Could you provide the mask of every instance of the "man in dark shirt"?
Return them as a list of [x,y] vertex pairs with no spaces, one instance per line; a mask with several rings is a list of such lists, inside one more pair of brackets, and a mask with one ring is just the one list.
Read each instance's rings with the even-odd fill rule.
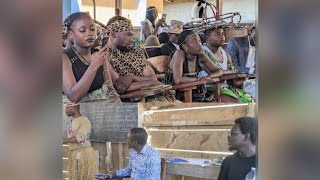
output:
[[251,167],[256,167],[256,154],[257,132],[257,120],[253,118],[249,117],[242,117],[235,120],[235,123],[232,128],[228,137],[228,143],[230,151],[234,150],[238,151],[234,154],[226,157],[222,163],[219,175],[218,180],[244,180],[247,174],[251,171]]
[[171,27],[167,32],[169,33],[169,37],[170,37],[168,42],[164,44],[161,48],[161,53],[162,55],[166,55],[168,56],[173,52],[179,49],[180,49],[178,43],[178,36],[183,30],[182,26],[184,22],[173,20],[171,22]]

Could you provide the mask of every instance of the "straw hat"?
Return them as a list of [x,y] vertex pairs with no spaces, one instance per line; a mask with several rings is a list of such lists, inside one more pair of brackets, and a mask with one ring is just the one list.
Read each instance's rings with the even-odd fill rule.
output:
[[149,35],[151,36],[148,36],[145,42],[144,46],[146,49],[149,48],[161,48],[162,46],[159,41],[158,37],[154,35]]
[[175,34],[180,34],[183,30],[182,25],[183,27],[183,22],[175,20],[171,20],[171,25],[169,29],[167,31],[168,33]]

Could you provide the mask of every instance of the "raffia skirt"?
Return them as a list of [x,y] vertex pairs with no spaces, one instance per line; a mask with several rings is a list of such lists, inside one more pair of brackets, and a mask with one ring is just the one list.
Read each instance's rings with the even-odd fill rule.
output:
[[68,168],[68,179],[71,180],[95,180],[94,176],[98,173],[98,166],[96,162],[96,158],[94,149],[90,146],[86,147],[84,147],[77,150],[71,150],[69,151]]

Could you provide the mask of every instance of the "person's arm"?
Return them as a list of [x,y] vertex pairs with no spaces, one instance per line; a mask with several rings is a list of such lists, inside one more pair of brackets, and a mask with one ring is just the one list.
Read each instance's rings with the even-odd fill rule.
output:
[[148,64],[143,73],[143,76],[135,76],[131,75],[132,81],[132,82],[128,88],[127,91],[132,91],[140,89],[144,87],[146,87],[156,85],[162,85],[163,83],[157,80],[157,78],[155,73],[152,68],[151,68]]
[[161,159],[159,155],[155,153],[149,158],[148,159],[146,163],[146,168],[145,179],[142,180],[158,180],[160,176],[161,172]]
[[90,133],[91,133],[91,124],[89,120],[87,119],[83,120],[79,121],[81,122],[76,122],[72,125],[78,130],[75,132],[74,131],[75,135],[74,137],[64,139],[63,143],[65,144],[70,143],[76,143],[81,144],[87,141],[88,141]]
[[124,177],[129,176],[131,175],[132,167],[132,160],[130,159],[132,159],[131,155],[132,157],[131,153],[132,155],[132,150],[130,150],[129,155],[129,163],[127,167],[126,168],[115,171],[114,174],[116,177]]
[[227,62],[228,70],[224,70],[223,73],[224,75],[233,74],[237,72],[234,70],[236,70],[234,65],[233,64],[230,56],[229,53],[226,52],[227,58]]
[[236,44],[235,39],[236,38],[231,38],[228,43],[226,50],[230,55],[231,57],[231,59],[233,63],[236,67],[236,70],[237,68],[238,72],[243,73],[249,73],[249,69],[251,68],[244,67],[240,67],[239,64],[238,53],[239,55],[239,50]]
[[148,65],[144,71],[143,73],[144,77],[135,76],[133,75],[119,76],[119,75],[114,69],[110,63],[109,64],[109,69],[111,78],[114,83],[114,86],[116,90],[119,94],[122,94],[127,91],[131,91],[140,89],[143,87],[163,84],[159,81],[158,81],[154,72],[150,66]]
[[78,142],[76,137],[70,137],[72,138],[67,138],[63,140],[63,144],[73,143],[77,143]]
[[145,38],[145,40],[148,36],[153,35],[157,36],[159,29],[159,27],[163,24],[164,20],[163,19],[159,19],[155,26],[154,30],[153,32],[150,26],[147,22],[144,22],[142,28],[143,34]]
[[71,102],[79,102],[87,93],[95,77],[99,67],[104,63],[104,58],[102,57],[106,55],[105,47],[98,52],[93,54],[92,56],[92,60],[88,68],[84,74],[78,82],[77,83],[72,70],[72,66],[71,62],[69,58],[66,54],[63,54],[63,91],[64,93]]
[[185,52],[182,50],[177,50],[174,54],[171,61],[172,65],[170,65],[171,69],[173,72],[173,79],[175,84],[181,84],[186,83],[195,82],[199,80],[198,78],[186,77],[184,77],[182,76],[183,72],[183,63],[185,59]]
[[207,71],[208,75],[208,77],[213,78],[221,77],[223,74],[222,68],[221,70],[220,67],[212,62],[206,54],[201,54],[200,56],[199,54],[199,59],[202,64],[206,67],[205,70]]

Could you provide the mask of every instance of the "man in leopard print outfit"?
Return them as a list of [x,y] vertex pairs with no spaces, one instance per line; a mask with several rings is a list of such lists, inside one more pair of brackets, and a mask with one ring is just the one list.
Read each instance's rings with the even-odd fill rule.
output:
[[157,80],[155,73],[152,68],[148,65],[145,50],[141,48],[133,48],[133,28],[130,20],[121,16],[115,16],[109,20],[105,34],[109,37],[109,41],[107,45],[109,53],[108,58],[108,71],[109,71],[116,90],[119,94],[129,91],[137,90],[145,87],[163,84]]

